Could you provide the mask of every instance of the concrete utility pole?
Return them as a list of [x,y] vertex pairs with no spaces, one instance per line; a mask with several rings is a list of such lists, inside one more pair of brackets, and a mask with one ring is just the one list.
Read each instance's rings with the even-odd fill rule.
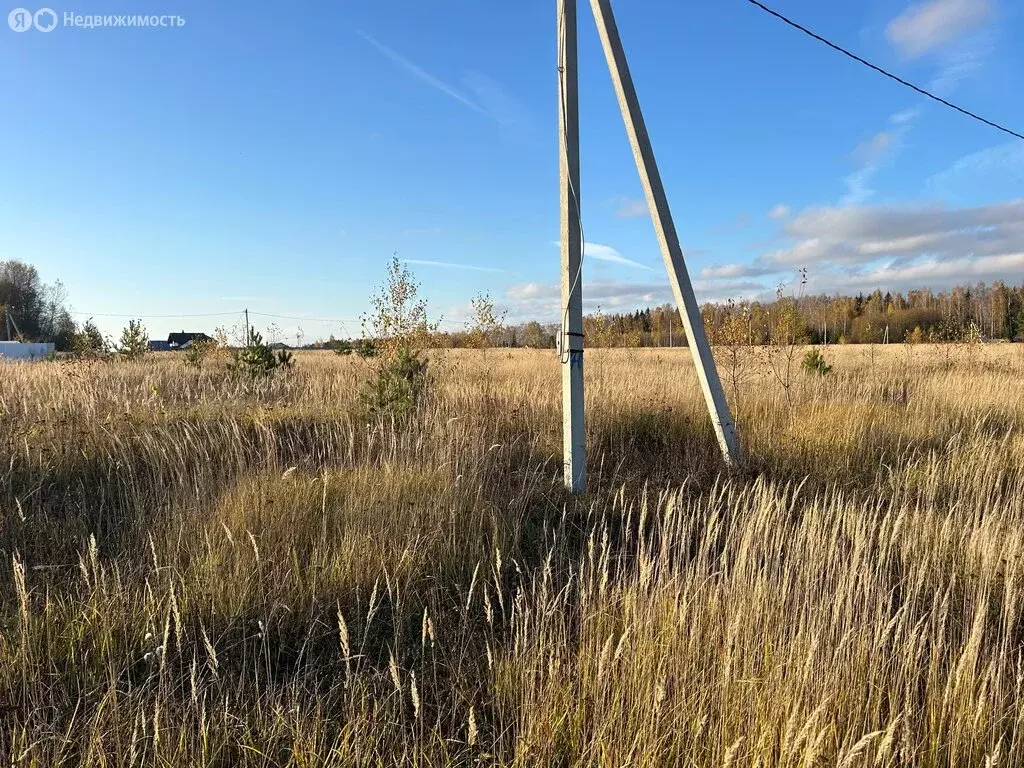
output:
[[[677,304],[679,309],[696,369],[722,453],[727,463],[734,463],[739,458],[735,430],[708,341],[699,307],[692,288],[660,175],[609,0],[591,0],[591,5],[635,160]],[[565,231],[563,218],[563,261],[564,265]]]
[[14,319],[10,306],[4,305],[0,305],[0,308],[4,313],[7,336],[7,341],[15,341],[15,334],[19,337],[22,335]]
[[562,306],[561,329],[558,347],[562,368],[564,478],[566,487],[576,495],[586,490],[584,397],[583,366],[582,277],[583,248],[581,227],[577,52],[577,0],[557,0],[559,99],[559,143],[561,286]]

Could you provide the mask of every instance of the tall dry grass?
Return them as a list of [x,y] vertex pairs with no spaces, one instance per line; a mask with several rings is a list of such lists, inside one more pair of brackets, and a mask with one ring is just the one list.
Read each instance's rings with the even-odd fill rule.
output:
[[0,370],[0,758],[13,765],[515,765],[880,766],[1011,765],[1020,763],[1024,552],[1024,353],[1015,346],[945,349],[894,346],[827,349],[834,372],[826,378],[796,374],[787,393],[761,352],[749,354],[734,404],[747,458],[743,467],[724,473],[686,350],[597,350],[586,357],[591,491],[577,500],[561,490],[558,358],[545,352],[491,350],[432,354],[433,389],[409,423],[372,423],[358,413],[357,392],[367,371],[359,360],[300,353],[295,371],[259,387],[243,386],[216,370],[188,371],[173,354],[140,363],[4,365]]

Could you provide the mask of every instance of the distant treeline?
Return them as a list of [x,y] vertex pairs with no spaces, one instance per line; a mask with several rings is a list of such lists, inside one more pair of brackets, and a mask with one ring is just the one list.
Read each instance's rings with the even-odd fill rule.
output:
[[[811,343],[954,342],[971,339],[1012,340],[1024,337],[1024,284],[1014,287],[999,283],[959,286],[945,293],[923,289],[900,293],[876,292],[851,296],[806,296],[778,295],[774,301],[711,303],[701,309],[711,343],[730,345],[761,345],[775,343]],[[35,267],[15,260],[0,261],[0,339],[55,342],[57,350],[102,348],[105,342],[94,322],[75,323],[66,305],[66,291],[61,283],[43,284]],[[679,313],[668,304],[624,313],[597,312],[584,318],[585,344],[590,347],[648,347],[685,346],[686,340]],[[489,298],[473,300],[478,320],[463,331],[423,331],[429,347],[474,347],[487,346],[555,348],[559,323],[505,324],[499,321]],[[334,348],[340,343],[334,340],[307,345],[311,348]]]
[[79,330],[65,304],[67,292],[59,281],[52,284],[44,284],[34,266],[15,260],[0,260],[0,340],[21,340],[35,342],[53,342],[59,350],[69,349],[73,343],[75,335]]
[[[775,301],[711,303],[702,307],[706,330],[713,343],[759,345],[783,342],[810,343],[954,342],[972,339],[1012,340],[1024,337],[1024,284],[1015,288],[998,281],[990,285],[959,286],[947,292],[916,290],[903,293],[876,292],[851,296],[778,296]],[[584,318],[584,331],[588,347],[647,347],[686,346],[686,338],[678,312],[670,304],[623,313],[606,313],[599,311]],[[534,322],[504,326],[487,332],[492,346],[554,348],[559,325]],[[432,347],[479,347],[479,333],[469,331],[433,333]]]

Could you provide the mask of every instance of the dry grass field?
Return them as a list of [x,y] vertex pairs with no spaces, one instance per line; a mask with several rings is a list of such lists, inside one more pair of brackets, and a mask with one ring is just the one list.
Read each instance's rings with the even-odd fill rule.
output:
[[213,369],[190,370],[172,353],[139,362],[0,365],[0,763],[13,766],[323,766],[332,765],[777,766],[991,766],[1024,764],[1024,345],[827,347],[831,375],[793,374],[788,391],[753,352],[729,390],[748,460],[730,473],[722,468],[687,350],[596,350],[587,353],[590,493],[576,500],[562,490],[559,362],[553,352],[492,350],[432,353],[430,397],[407,424],[378,423],[360,415],[356,394],[369,364],[327,353],[299,353],[295,369],[255,388]]

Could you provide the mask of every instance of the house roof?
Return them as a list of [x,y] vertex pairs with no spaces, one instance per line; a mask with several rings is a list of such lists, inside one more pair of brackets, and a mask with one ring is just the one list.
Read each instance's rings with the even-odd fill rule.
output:
[[200,332],[182,332],[178,333],[170,333],[167,340],[168,345],[179,347],[196,340],[213,340],[207,334]]

